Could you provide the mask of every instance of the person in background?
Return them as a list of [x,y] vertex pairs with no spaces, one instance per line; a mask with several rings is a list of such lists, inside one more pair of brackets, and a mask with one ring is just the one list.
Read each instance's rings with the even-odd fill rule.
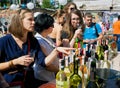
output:
[[66,45],[68,46],[69,44],[70,47],[74,47],[73,46],[75,42],[76,37],[77,38],[81,39],[81,36],[80,36],[82,32],[83,28],[84,30],[84,25],[83,18],[80,11],[79,10],[75,10],[71,12],[66,19],[67,19],[65,24],[63,25],[63,29],[61,33],[61,38],[65,45],[65,43],[68,42]]
[[1,7],[5,8],[3,7],[6,6],[7,6],[7,0],[2,0],[0,1],[1,3]]
[[53,14],[52,15],[52,16],[54,19],[55,20],[54,25],[53,31],[49,34],[49,37],[55,42],[56,46],[60,46],[62,43],[60,37],[63,26],[63,24],[64,24],[66,20],[65,17],[66,15],[64,11],[62,10],[58,10]]
[[34,75],[33,66],[34,62],[36,62],[40,65],[44,67],[45,67],[52,63],[52,62],[60,51],[61,52],[68,54],[71,52],[68,52],[70,49],[62,47],[57,47],[46,57],[44,53],[42,51],[37,40],[33,35],[34,27],[35,22],[34,21],[33,13],[31,10],[25,9],[19,9],[21,10],[17,10],[14,14],[11,20],[11,22],[8,29],[10,34],[8,34],[5,36],[0,38],[0,53],[1,51],[0,58],[0,71],[2,74],[7,83],[9,83],[10,86],[15,85],[16,87],[16,85],[22,88],[24,85],[24,88],[38,88],[38,85],[39,87],[41,83],[39,80],[35,79]]
[[102,30],[99,24],[97,23],[93,23],[92,20],[92,14],[90,13],[85,13],[84,18],[85,25],[85,29],[83,31],[83,41],[86,45],[86,43],[90,44],[88,43],[92,44],[91,43],[93,44],[97,42],[97,41],[102,39],[103,37]]
[[[37,39],[40,45],[41,49],[45,55],[46,56],[48,56],[54,49],[56,47],[55,44],[48,35],[53,31],[54,25],[54,21],[53,17],[47,14],[48,13],[42,13],[44,14],[39,14],[39,15],[35,17],[35,30],[37,33],[36,32],[35,36]],[[58,63],[58,59],[59,58],[55,57],[54,61],[49,65],[45,67],[40,66],[37,68],[36,66],[37,70],[35,70],[35,75],[36,79],[38,79],[42,81],[43,82],[50,82],[51,80],[55,80],[55,72],[56,74],[59,70],[58,65],[59,61]]]
[[105,22],[102,22],[101,25],[101,27],[103,35],[106,34],[107,30]]
[[68,14],[72,11],[76,9],[77,9],[77,8],[76,4],[72,2],[68,2],[64,7],[63,9],[66,13],[67,14]]
[[113,23],[113,33],[115,40],[117,44],[117,51],[120,52],[120,16],[119,14],[118,19],[117,21]]

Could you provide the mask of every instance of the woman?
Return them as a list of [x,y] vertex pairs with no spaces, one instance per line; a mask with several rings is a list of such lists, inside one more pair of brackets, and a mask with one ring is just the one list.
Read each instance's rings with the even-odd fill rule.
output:
[[[66,48],[59,47],[54,49],[51,53],[51,54],[46,57],[42,51],[41,50],[38,41],[33,37],[32,33],[34,30],[34,19],[33,14],[31,11],[31,10],[26,9],[24,10],[20,10],[16,11],[16,14],[14,14],[12,20],[11,18],[11,23],[9,26],[9,30],[10,34],[8,34],[0,39],[0,53],[1,51],[0,58],[0,70],[5,79],[10,85],[15,83],[16,81],[18,84],[18,81],[23,82],[24,80],[24,87],[27,88],[37,88],[40,84],[40,82],[34,78],[34,73],[32,67],[32,65],[35,60],[35,62],[37,61],[41,66],[45,67],[50,64],[51,64],[54,59],[58,53],[58,51],[63,52],[67,54],[69,53],[65,51],[70,49]],[[34,58],[30,56],[30,54],[31,52],[34,56]],[[20,84],[21,86],[21,83]]]
[[71,2],[70,2],[66,4],[63,9],[66,13],[67,14],[72,13],[70,12],[74,10],[77,9],[77,7],[75,3]]
[[60,35],[62,28],[62,27],[65,22],[65,12],[62,10],[57,10],[52,16],[54,19],[55,20],[54,25],[53,31],[49,34],[49,36],[56,44],[56,46],[60,46],[62,42],[61,43]]
[[83,28],[84,30],[84,25],[83,18],[79,10],[75,10],[71,12],[68,16],[66,22],[63,26],[63,29],[61,35],[62,33],[61,37],[63,41],[66,41],[67,38],[70,42],[70,47],[73,47],[76,37],[77,38],[81,39],[80,33],[81,35]]
[[[53,17],[52,17],[49,15],[45,13],[41,14],[39,14],[35,19],[35,29],[37,33],[36,32],[35,36],[39,42],[40,46],[42,50],[45,55],[46,56],[47,56],[54,50],[55,46],[55,45],[54,43],[48,35],[53,31],[54,20]],[[45,67],[38,66],[40,67],[38,68],[39,67],[34,68],[37,69],[36,71],[35,69],[35,77],[40,80],[43,81],[50,82],[51,80],[55,80],[55,73],[57,73],[59,69],[58,66],[58,60],[56,56],[55,59],[50,65],[49,65]],[[39,69],[41,70],[37,70]]]

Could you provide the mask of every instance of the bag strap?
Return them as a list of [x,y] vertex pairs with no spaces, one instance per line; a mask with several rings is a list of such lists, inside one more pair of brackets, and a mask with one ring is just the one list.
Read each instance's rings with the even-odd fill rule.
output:
[[[30,39],[28,39],[28,55],[30,52],[30,47],[31,49],[30,43]],[[26,81],[25,80],[27,72],[27,70],[24,70],[24,80],[22,81]]]
[[98,31],[96,25],[96,23],[94,23],[94,25],[97,37],[99,36]]

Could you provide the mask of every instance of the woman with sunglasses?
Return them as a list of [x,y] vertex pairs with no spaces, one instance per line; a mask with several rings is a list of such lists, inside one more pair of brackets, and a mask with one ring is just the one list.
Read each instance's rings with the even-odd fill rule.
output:
[[72,11],[76,9],[77,9],[77,8],[76,4],[72,2],[68,2],[64,7],[63,9],[66,13],[67,14],[68,14]]

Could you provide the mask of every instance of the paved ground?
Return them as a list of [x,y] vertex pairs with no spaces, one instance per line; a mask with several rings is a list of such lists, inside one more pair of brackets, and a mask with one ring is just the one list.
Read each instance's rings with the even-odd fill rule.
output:
[[112,61],[113,65],[113,69],[116,69],[114,70],[120,71],[120,52]]

